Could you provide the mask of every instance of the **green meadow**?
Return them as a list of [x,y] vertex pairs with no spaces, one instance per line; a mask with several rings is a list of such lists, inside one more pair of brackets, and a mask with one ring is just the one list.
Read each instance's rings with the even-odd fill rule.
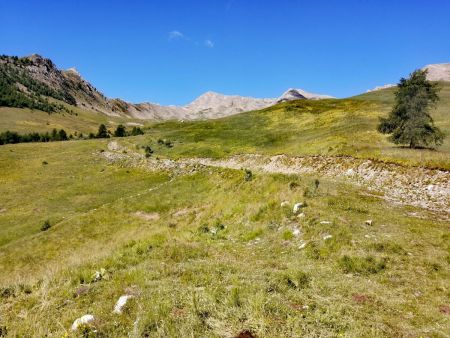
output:
[[[233,337],[248,331],[258,337],[447,337],[450,330],[450,247],[449,224],[432,213],[413,207],[392,204],[366,188],[347,181],[310,175],[288,175],[253,172],[250,179],[243,170],[202,167],[180,173],[169,170],[153,171],[124,162],[110,163],[102,156],[110,140],[96,139],[62,142],[0,145],[0,336],[23,337]],[[450,140],[435,150],[412,150],[391,145],[376,129],[379,117],[387,114],[392,104],[392,91],[387,90],[342,100],[297,101],[217,120],[188,122],[170,121],[145,125],[145,135],[113,139],[125,148],[124,153],[139,151],[148,144],[153,150],[152,158],[226,157],[243,153],[306,155],[320,154],[334,156],[346,155],[414,166],[450,169]],[[0,108],[1,130],[42,131],[55,127],[84,133],[96,130],[98,124],[111,119],[94,115],[65,116],[14,109]],[[450,86],[442,84],[441,101],[434,115],[436,123],[445,133],[450,134]],[[96,318],[92,324],[73,333],[70,328],[75,319],[90,313]],[[120,314],[112,313],[116,302],[124,294],[132,296]],[[300,215],[292,211],[296,202],[304,203]],[[168,147],[158,140],[170,141],[173,147]]]

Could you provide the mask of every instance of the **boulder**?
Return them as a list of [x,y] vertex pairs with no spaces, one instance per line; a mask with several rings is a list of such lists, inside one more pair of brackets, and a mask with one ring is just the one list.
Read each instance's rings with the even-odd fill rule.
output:
[[295,214],[299,213],[302,208],[304,207],[304,203],[300,202],[299,203],[295,203],[293,209],[293,213]]
[[280,205],[281,207],[285,207],[289,206],[289,202],[287,201],[283,201]]
[[94,319],[95,319],[93,315],[89,314],[86,314],[81,317],[76,319],[72,325],[71,330],[74,331],[78,330],[79,327],[84,325],[88,325],[92,323],[93,323]]
[[113,312],[113,313],[120,314],[122,313],[124,307],[130,298],[133,298],[133,295],[121,295],[115,305]]

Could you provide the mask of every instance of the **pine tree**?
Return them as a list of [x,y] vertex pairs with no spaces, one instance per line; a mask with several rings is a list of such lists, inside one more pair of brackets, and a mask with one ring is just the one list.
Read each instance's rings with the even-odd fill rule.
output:
[[428,146],[434,144],[438,146],[442,144],[445,135],[435,126],[432,118],[429,112],[431,108],[434,108],[439,99],[438,92],[439,89],[437,84],[431,82],[426,79],[427,71],[417,70],[412,73],[408,79],[402,78],[397,86],[397,90],[395,94],[395,105],[387,118],[381,118],[378,127],[378,131],[384,134],[390,134],[389,140],[396,144],[407,144],[410,148],[414,148]]
[[106,127],[104,124],[101,124],[99,127],[98,132],[96,136],[98,138],[107,138],[109,137],[107,128]]
[[121,124],[119,124],[114,132],[114,136],[117,137],[122,137],[126,136],[126,128]]

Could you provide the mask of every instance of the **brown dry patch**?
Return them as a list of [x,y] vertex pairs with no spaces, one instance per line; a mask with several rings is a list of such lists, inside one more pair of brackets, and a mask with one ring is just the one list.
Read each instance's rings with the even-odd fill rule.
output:
[[358,294],[353,294],[352,296],[352,300],[357,303],[360,304],[362,304],[373,301],[372,300],[372,298],[370,296]]
[[82,285],[74,292],[73,297],[76,298],[77,298],[83,295],[88,293],[90,289],[91,288],[87,285]]
[[450,306],[444,305],[440,305],[439,307],[439,311],[442,313],[446,314],[450,314]]
[[200,209],[196,208],[186,208],[179,210],[173,213],[172,216],[175,217],[180,217],[185,216],[192,213],[198,213],[196,212]]
[[134,213],[134,215],[138,217],[147,221],[155,221],[160,219],[160,217],[159,213],[147,213],[142,211],[139,211]]
[[235,336],[235,338],[256,338],[256,334],[255,336],[250,330],[244,330],[242,331]]
[[179,318],[180,317],[184,317],[186,313],[186,311],[182,308],[174,307],[171,312],[172,316],[175,317]]

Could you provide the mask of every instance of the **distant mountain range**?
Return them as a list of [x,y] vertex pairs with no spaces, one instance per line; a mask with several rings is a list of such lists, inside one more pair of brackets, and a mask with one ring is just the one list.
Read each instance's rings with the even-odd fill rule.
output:
[[[190,103],[184,106],[165,106],[149,102],[139,103],[130,103],[118,98],[113,99],[108,98],[82,77],[75,68],[63,70],[58,69],[52,61],[37,54],[21,58],[9,56],[0,56],[0,106],[9,106],[36,109],[52,112],[58,111],[58,109],[68,109],[46,98],[52,98],[83,109],[97,112],[110,116],[117,116],[144,119],[166,120],[171,119],[183,119],[190,120],[219,118],[243,112],[261,109],[283,102],[295,100],[313,100],[334,98],[332,96],[312,93],[307,92],[301,89],[289,89],[277,98],[257,98],[234,95],[226,95],[214,92],[206,92]],[[450,63],[426,65],[423,69],[428,69],[428,79],[435,81],[450,81]],[[377,87],[370,91],[383,89],[395,86],[391,84]]]
[[[248,111],[260,109],[282,102],[301,99],[317,99],[332,98],[332,96],[309,93],[300,89],[289,89],[278,98],[256,98],[222,94],[213,92],[206,92],[190,103],[184,106],[165,106],[149,102],[134,104],[118,98],[113,99],[108,98],[82,77],[74,67],[64,71],[58,69],[52,61],[37,54],[33,55],[21,58],[6,56],[0,56],[0,74],[9,86],[8,93],[12,98],[9,102],[13,103],[18,101],[25,102],[24,107],[35,108],[41,105],[30,105],[29,101],[40,100],[43,93],[47,96],[87,110],[91,110],[111,116],[123,116],[142,119],[155,119],[159,120],[174,119],[184,119],[188,120],[201,119],[210,119],[222,117]],[[16,100],[17,96],[21,100]],[[2,102],[0,98],[0,106]]]

